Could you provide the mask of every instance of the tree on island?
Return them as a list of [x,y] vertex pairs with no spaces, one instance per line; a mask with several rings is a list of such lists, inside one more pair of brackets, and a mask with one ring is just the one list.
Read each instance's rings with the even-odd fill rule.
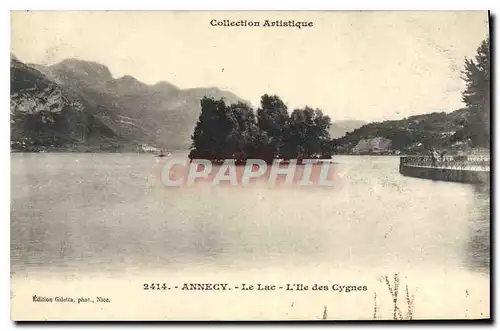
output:
[[463,72],[464,76],[463,79],[466,83],[466,87],[462,94],[462,100],[471,111],[471,115],[466,120],[462,129],[455,134],[455,140],[461,140],[470,139],[473,146],[484,147],[489,147],[490,143],[490,45],[489,38],[482,41],[476,52],[475,59],[465,59],[465,68]]
[[269,140],[268,144],[269,148],[279,155],[283,147],[283,145],[290,123],[290,119],[287,106],[277,95],[271,95],[266,94],[261,97],[261,103],[257,111],[258,126],[261,131],[265,133]]
[[295,109],[290,116],[290,122],[285,135],[284,150],[283,155],[287,158],[296,156],[304,158],[322,154],[330,154],[330,151],[324,150],[330,141],[329,128],[331,125],[331,120],[329,116],[323,114],[321,110],[306,107],[303,109]]
[[270,140],[266,133],[258,128],[257,118],[252,108],[246,104],[241,102],[229,106],[227,112],[228,116],[232,119],[233,126],[230,134],[228,137],[228,148],[230,155],[225,158],[234,158],[242,161],[247,158],[257,158],[259,154],[266,150],[270,144]]
[[329,129],[331,122],[329,116],[323,114],[321,110],[308,107],[301,109],[295,109],[290,116],[286,104],[276,95],[266,95],[262,96],[260,106],[256,112],[248,105],[241,102],[234,104],[226,105],[223,99],[217,100],[205,97],[201,101],[201,114],[193,132],[190,159],[202,158],[212,160],[234,159],[242,162],[249,158],[263,159],[270,163],[274,158],[295,159],[312,158],[323,154],[331,156],[331,140],[329,134]]
[[193,156],[200,158],[208,157],[223,158],[226,156],[224,154],[227,143],[227,139],[232,129],[231,124],[226,112],[226,106],[223,99],[217,100],[210,98],[202,98],[201,103],[202,110],[192,136],[192,149]]

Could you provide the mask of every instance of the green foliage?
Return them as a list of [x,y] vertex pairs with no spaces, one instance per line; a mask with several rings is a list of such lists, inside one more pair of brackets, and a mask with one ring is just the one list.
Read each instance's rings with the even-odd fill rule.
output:
[[286,159],[297,158],[309,158],[331,153],[331,146],[329,132],[331,121],[329,117],[323,114],[321,110],[307,107],[303,109],[295,109],[290,116],[286,104],[276,95],[266,95],[261,97],[261,104],[256,113],[247,104],[240,102],[230,105],[226,105],[223,99],[217,100],[205,97],[201,101],[201,112],[192,137],[191,154],[192,158],[226,159],[231,158],[241,159],[250,158],[259,158],[271,162],[274,158],[281,157]]
[[400,120],[385,121],[365,125],[333,141],[336,151],[342,153],[349,153],[361,139],[380,137],[391,139],[393,150],[398,150],[403,153],[428,153],[429,148],[447,149],[460,144],[472,147],[489,147],[490,141],[490,59],[489,40],[485,39],[479,46],[474,60],[470,59],[465,59],[464,79],[466,83],[466,87],[462,94],[462,99],[466,106],[451,113],[437,112],[429,114],[413,116]]
[[412,116],[399,120],[395,120],[372,123],[367,124],[340,138],[333,141],[336,148],[337,152],[349,152],[362,139],[381,137],[390,139],[392,143],[392,149],[405,153],[427,153],[430,147],[439,149],[449,147],[455,142],[457,133],[461,131],[472,115],[471,109],[463,108],[450,113],[436,112],[429,114]]
[[465,61],[464,79],[466,83],[466,88],[462,94],[463,96],[462,101],[469,107],[478,109],[485,112],[489,112],[490,106],[490,52],[489,39],[485,39],[481,43],[477,50],[475,61],[466,58]]
[[226,107],[224,100],[216,100],[209,98],[203,98],[201,101],[201,105],[202,109],[199,120],[195,127],[193,136],[192,137],[193,145],[200,153],[212,155],[223,158],[222,153],[227,150],[226,146],[227,140],[232,129],[231,119],[227,116]]
[[285,142],[284,141],[283,155],[287,158],[291,158],[295,156],[300,156],[308,157],[331,151],[323,151],[325,146],[325,142],[330,140],[329,129],[331,122],[330,117],[323,115],[322,110],[306,107],[303,109],[295,109],[290,116],[290,123],[284,138]]
[[282,149],[287,129],[290,124],[290,120],[287,107],[283,101],[278,96],[265,94],[261,98],[261,104],[257,111],[258,126],[261,131],[265,132],[269,140],[268,144],[270,148],[278,152]]
[[473,145],[487,148],[490,144],[490,50],[489,39],[485,39],[481,43],[476,52],[475,61],[471,59],[465,59],[464,79],[466,83],[466,88],[462,94],[462,101],[471,109],[472,115],[464,124],[463,129],[457,132],[456,139],[470,139]]

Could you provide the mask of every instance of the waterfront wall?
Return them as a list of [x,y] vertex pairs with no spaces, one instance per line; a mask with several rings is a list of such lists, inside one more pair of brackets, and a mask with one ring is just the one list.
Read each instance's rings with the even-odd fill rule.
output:
[[490,183],[490,170],[485,168],[481,169],[464,167],[462,168],[451,168],[435,166],[430,166],[418,164],[413,164],[409,162],[403,157],[401,157],[400,162],[399,171],[402,175],[407,176],[433,180],[467,183]]

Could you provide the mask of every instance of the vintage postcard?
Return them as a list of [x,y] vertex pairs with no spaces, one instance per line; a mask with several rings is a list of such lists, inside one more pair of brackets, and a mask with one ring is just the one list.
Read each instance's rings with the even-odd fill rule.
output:
[[490,19],[488,11],[237,11],[12,11],[11,20],[10,92],[11,196],[10,209],[11,319],[18,321],[196,321],[403,320],[490,319]]

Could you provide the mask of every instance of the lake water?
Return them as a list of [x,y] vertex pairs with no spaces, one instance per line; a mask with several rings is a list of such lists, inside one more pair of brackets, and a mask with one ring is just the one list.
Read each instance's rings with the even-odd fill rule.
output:
[[[489,188],[456,183],[438,182],[401,176],[398,171],[399,157],[334,156],[340,175],[334,187],[218,187],[166,188],[157,179],[158,162],[154,156],[143,154],[11,154],[11,266],[13,301],[25,307],[14,314],[21,317],[28,313],[29,297],[42,290],[72,295],[75,291],[105,294],[122,303],[103,309],[54,308],[35,306],[29,313],[59,318],[62,310],[68,319],[92,314],[94,318],[153,319],[175,317],[179,318],[292,319],[318,319],[327,305],[329,318],[372,318],[375,292],[378,298],[382,317],[391,317],[391,299],[380,277],[397,273],[415,296],[415,318],[438,318],[489,317],[489,309],[490,213]],[[153,282],[227,282],[310,283],[368,285],[368,292],[347,294],[321,293],[250,294],[190,293],[176,294],[176,300],[166,295],[150,294],[145,302],[142,283]]]

